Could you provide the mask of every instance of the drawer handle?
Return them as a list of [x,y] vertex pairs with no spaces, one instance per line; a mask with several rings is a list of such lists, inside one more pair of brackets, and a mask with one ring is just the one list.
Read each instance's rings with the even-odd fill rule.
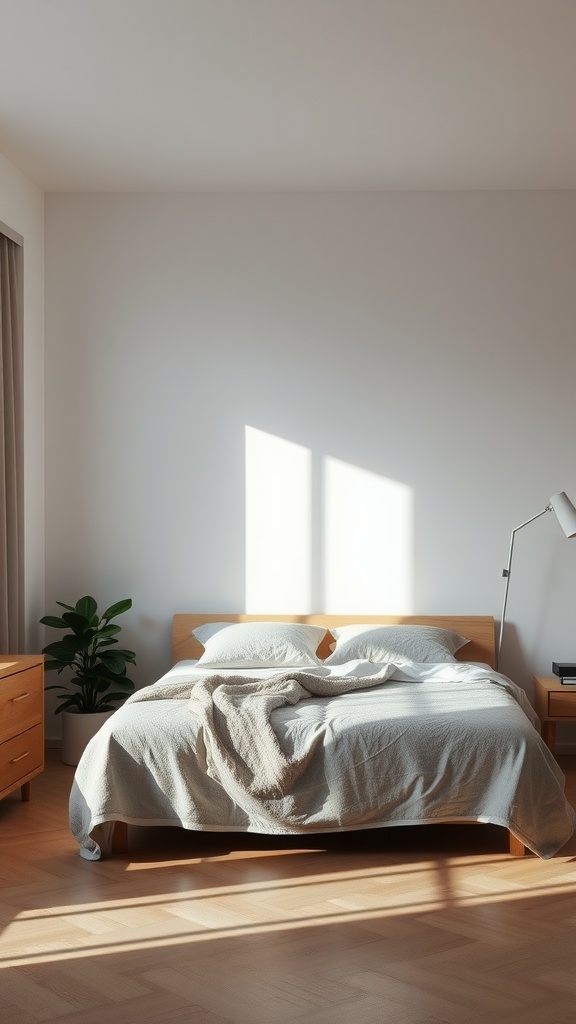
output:
[[18,702],[30,696],[30,692],[26,692],[16,697],[12,698],[12,702]]
[[29,752],[27,750],[26,752],[19,756],[13,759],[12,759],[11,763],[16,763],[21,760],[28,756],[29,756]]

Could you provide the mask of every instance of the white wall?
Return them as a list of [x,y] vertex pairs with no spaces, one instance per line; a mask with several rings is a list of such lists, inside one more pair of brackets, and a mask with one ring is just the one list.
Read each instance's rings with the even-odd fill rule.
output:
[[23,314],[24,356],[24,424],[25,560],[26,651],[36,653],[44,640],[37,620],[43,614],[44,594],[44,196],[42,191],[5,158],[0,153],[0,220],[23,238],[24,305]]
[[[300,505],[310,510],[308,577],[300,609],[288,607],[289,592],[269,559],[269,592],[259,610],[334,610],[330,591],[338,577],[348,610],[499,614],[510,531],[563,489],[576,500],[572,404],[576,365],[576,193],[512,192],[267,195],[47,195],[47,473],[46,477],[47,609],[91,592],[103,603],[131,595],[135,609],[125,617],[124,641],[138,652],[137,683],[146,684],[168,668],[171,615],[177,610],[220,611],[244,609],[251,567],[246,567],[245,427],[300,445],[310,480],[294,470],[291,498],[270,468],[271,509],[264,486],[250,495],[268,523]],[[520,532],[508,605],[511,628],[501,666],[531,692],[532,672],[549,672],[552,659],[576,658],[575,611],[576,544],[565,540],[552,513]],[[325,549],[326,522],[334,523],[339,502],[324,490],[326,459],[342,471],[348,518]],[[394,572],[380,554],[403,546],[404,606],[394,608]],[[389,525],[385,496],[398,494],[414,509],[407,536],[397,518]],[[370,574],[349,554],[356,541],[372,553]]]

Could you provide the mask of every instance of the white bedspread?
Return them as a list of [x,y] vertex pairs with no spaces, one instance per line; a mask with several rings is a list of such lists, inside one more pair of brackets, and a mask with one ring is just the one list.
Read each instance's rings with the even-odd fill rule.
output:
[[[513,682],[485,667],[466,664],[402,666],[380,682],[371,678],[381,667],[362,662],[315,671],[329,685],[331,675],[348,676],[353,687],[363,678],[368,688],[306,699],[272,710],[270,721],[285,761],[304,763],[288,792],[260,802],[223,779],[207,751],[206,720],[201,721],[190,702],[195,681],[209,676],[191,663],[180,663],[156,684],[139,692],[112,716],[88,746],[77,769],[70,798],[70,826],[86,859],[98,859],[101,850],[90,834],[96,826],[116,820],[143,825],[177,825],[196,830],[274,833],[320,832],[458,820],[490,822],[507,828],[540,858],[552,857],[574,833],[576,816],[564,797],[562,772],[536,731],[537,719],[523,692]],[[278,676],[277,670],[247,672],[251,678]]]

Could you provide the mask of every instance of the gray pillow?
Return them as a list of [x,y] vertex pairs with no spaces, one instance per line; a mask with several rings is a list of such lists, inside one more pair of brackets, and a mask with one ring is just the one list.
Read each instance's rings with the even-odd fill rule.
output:
[[454,653],[470,641],[451,630],[425,625],[390,625],[359,624],[331,628],[330,632],[334,637],[333,653],[325,660],[325,665],[339,665],[354,660],[365,660],[378,663],[388,663],[401,664],[409,662],[426,663],[455,662]]
[[198,662],[199,666],[219,668],[302,667],[315,667],[322,663],[315,653],[327,631],[325,627],[299,623],[255,621],[243,623],[216,622],[202,625],[193,630],[193,634],[204,647],[204,651]]

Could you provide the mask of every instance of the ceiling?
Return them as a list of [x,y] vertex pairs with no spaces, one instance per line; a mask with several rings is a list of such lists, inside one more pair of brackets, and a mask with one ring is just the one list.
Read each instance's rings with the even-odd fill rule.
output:
[[576,0],[0,0],[0,152],[46,191],[223,191],[445,189],[576,189]]

